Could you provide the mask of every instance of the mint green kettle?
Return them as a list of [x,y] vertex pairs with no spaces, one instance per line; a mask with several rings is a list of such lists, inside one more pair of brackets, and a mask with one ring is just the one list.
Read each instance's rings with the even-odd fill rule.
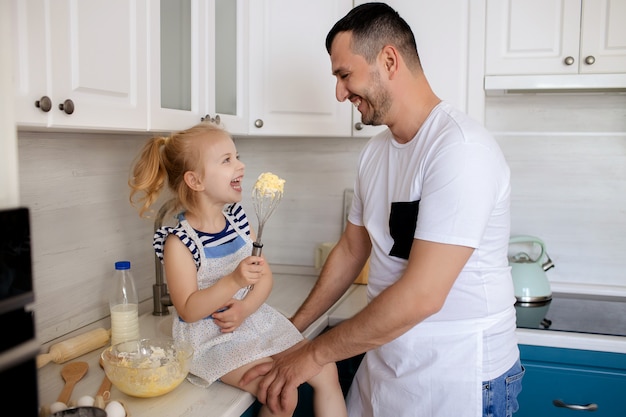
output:
[[[509,256],[509,263],[514,286],[515,296],[518,302],[527,303],[545,302],[552,299],[552,293],[549,281],[545,272],[554,266],[546,252],[544,242],[537,237],[525,235],[518,235],[510,237],[509,246],[509,253],[515,253]],[[516,252],[513,248],[524,248],[530,252],[537,244],[540,249],[540,254],[534,259],[526,252],[522,251]],[[544,257],[548,260],[543,261]]]

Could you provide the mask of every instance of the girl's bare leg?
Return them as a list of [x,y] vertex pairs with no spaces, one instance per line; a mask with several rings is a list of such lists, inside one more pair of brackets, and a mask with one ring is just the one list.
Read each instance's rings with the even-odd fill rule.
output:
[[333,362],[324,366],[321,372],[307,382],[312,386],[314,391],[313,398],[315,417],[347,417],[347,411],[344,397],[339,382],[337,368]]
[[[243,389],[255,396],[258,390],[258,387],[261,377],[255,379],[245,386],[240,386],[239,384],[241,379],[245,372],[254,366],[266,362],[271,362],[272,358],[264,358],[246,365],[231,372],[225,375],[221,379],[221,381],[229,385]],[[259,412],[258,417],[292,417],[296,407],[298,399],[297,391],[296,389],[295,395],[291,397],[294,399],[293,404],[289,404],[285,413],[279,414],[273,414],[266,405],[262,405],[261,409]],[[341,416],[339,413],[338,417]]]

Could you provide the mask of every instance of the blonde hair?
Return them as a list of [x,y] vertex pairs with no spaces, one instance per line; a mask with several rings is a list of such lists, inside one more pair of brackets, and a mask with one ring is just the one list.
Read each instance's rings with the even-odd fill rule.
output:
[[128,182],[131,189],[129,200],[132,206],[138,209],[140,217],[144,217],[146,212],[151,211],[151,207],[158,198],[166,183],[170,191],[174,194],[175,202],[171,209],[186,209],[193,212],[197,205],[197,194],[187,186],[184,180],[184,173],[192,171],[203,174],[201,143],[201,139],[225,135],[230,136],[224,129],[217,125],[209,122],[203,122],[188,129],[175,133],[168,137],[156,136],[149,139],[135,160],[131,177]]

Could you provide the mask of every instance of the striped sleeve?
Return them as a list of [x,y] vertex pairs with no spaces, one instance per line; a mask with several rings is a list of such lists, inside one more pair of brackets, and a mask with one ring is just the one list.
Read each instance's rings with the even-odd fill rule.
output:
[[192,239],[187,234],[183,227],[179,224],[175,227],[166,226],[159,229],[155,232],[153,239],[153,246],[156,255],[163,264],[164,245],[167,238],[171,234],[176,235],[191,252],[197,268],[200,266],[200,254],[197,247]]
[[229,206],[228,206],[226,210],[228,214],[232,217],[235,223],[234,227],[236,227],[242,232],[249,236],[250,234],[250,225],[246,214],[241,204],[239,203],[235,203]]

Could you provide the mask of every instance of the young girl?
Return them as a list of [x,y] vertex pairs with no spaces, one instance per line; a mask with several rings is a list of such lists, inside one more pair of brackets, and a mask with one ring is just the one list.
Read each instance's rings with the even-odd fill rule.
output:
[[[175,227],[163,227],[156,232],[153,245],[164,266],[169,290],[174,307],[173,338],[190,342],[194,349],[189,381],[206,387],[217,380],[256,394],[260,377],[241,388],[240,381],[243,374],[254,365],[273,360],[272,356],[303,342],[303,337],[287,318],[265,303],[273,284],[271,269],[263,257],[251,256],[254,233],[240,203],[245,166],[239,159],[233,140],[227,132],[214,124],[203,123],[168,137],[156,137],[149,140],[136,160],[129,184],[131,188],[130,200],[142,217],[149,210],[166,184],[175,196],[175,208],[182,211]],[[314,390],[314,407],[317,417],[338,417],[347,415],[344,399],[338,380],[336,367],[333,363],[309,382]],[[263,406],[258,416],[272,416],[269,408]],[[291,416],[296,406],[296,400],[286,415]],[[253,290],[246,290],[252,284]]]

